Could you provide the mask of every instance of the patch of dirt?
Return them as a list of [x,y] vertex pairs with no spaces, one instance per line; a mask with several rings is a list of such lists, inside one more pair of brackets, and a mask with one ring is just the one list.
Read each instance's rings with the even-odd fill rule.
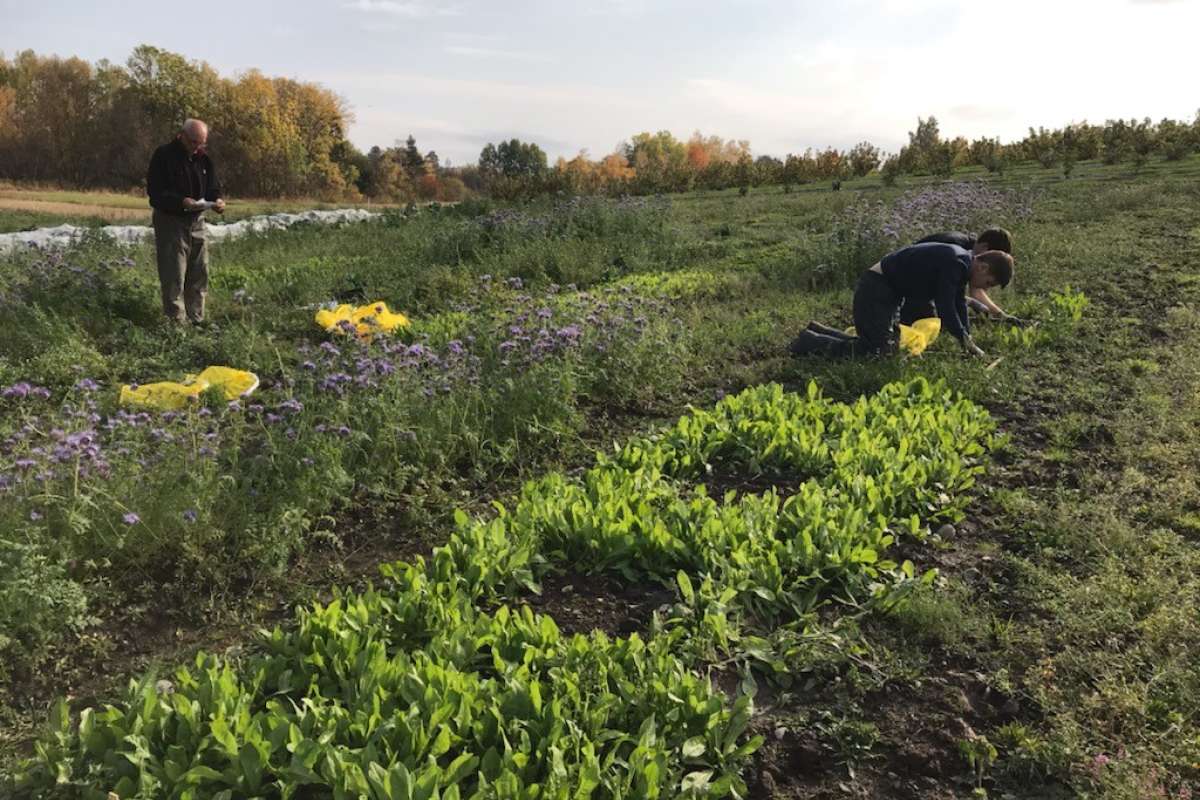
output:
[[628,636],[633,633],[642,633],[648,629],[653,613],[663,605],[670,605],[675,599],[675,592],[659,584],[626,582],[604,575],[564,574],[543,579],[541,595],[531,595],[524,600],[535,612],[551,615],[564,634],[587,633],[598,630],[612,636]]
[[[970,796],[975,783],[959,743],[1019,717],[1021,708],[1014,700],[988,688],[982,675],[964,669],[965,665],[946,658],[931,671],[933,676],[912,687],[892,685],[863,697],[864,721],[874,725],[879,735],[869,754],[848,763],[834,736],[822,735],[820,726],[809,725],[800,730],[790,729],[786,718],[762,717],[755,723],[756,731],[766,739],[746,773],[751,798],[866,798],[882,800],[940,800]],[[792,712],[833,707],[837,702],[826,693],[818,693]]]
[[797,488],[809,477],[798,473],[790,474],[766,474],[750,476],[743,474],[735,474],[727,471],[719,470],[696,483],[706,485],[710,497],[721,499],[728,491],[733,491],[736,497],[747,495],[760,495],[773,490],[783,498],[787,498],[796,492]]

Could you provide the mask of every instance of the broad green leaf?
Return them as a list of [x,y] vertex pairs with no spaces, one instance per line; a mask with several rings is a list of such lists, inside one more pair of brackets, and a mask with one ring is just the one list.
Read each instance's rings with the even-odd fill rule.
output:
[[694,604],[694,590],[689,576],[682,570],[677,572],[676,580],[679,587],[682,599],[689,605]]
[[695,793],[704,792],[709,785],[713,774],[713,770],[706,770],[692,772],[685,775],[681,783],[681,791],[688,793]]

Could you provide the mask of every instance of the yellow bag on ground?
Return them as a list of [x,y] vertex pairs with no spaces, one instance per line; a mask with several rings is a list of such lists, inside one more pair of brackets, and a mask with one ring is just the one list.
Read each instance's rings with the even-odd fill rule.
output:
[[[912,326],[904,325],[899,325],[900,335],[899,348],[913,357],[919,355],[936,340],[940,332],[941,322],[937,316],[915,320]],[[852,326],[846,332],[852,335],[856,332]]]
[[259,377],[254,373],[222,366],[209,366],[194,378],[199,382],[205,382],[210,386],[220,387],[223,391],[226,400],[230,401],[247,396],[254,392],[259,387]]
[[936,340],[940,332],[941,322],[937,316],[915,320],[912,326],[900,325],[900,348],[912,355],[919,355]]
[[185,375],[181,382],[159,382],[135,386],[126,385],[122,387],[119,400],[120,405],[145,407],[166,411],[180,410],[197,401],[201,393],[213,387],[220,387],[226,400],[230,401],[247,396],[257,389],[260,380],[254,373],[220,366],[210,366],[198,375]]
[[361,337],[367,337],[379,332],[391,333],[400,328],[410,327],[410,321],[405,315],[390,311],[384,302],[378,301],[370,304],[356,307],[345,304],[340,305],[333,309],[320,309],[315,316],[315,322],[328,332],[335,333],[347,332],[347,325],[352,326],[356,334]]
[[121,406],[137,406],[166,411],[179,410],[197,401],[200,394],[208,388],[207,384],[196,382],[188,383],[166,382],[157,382],[137,386],[123,385],[121,391],[119,401]]

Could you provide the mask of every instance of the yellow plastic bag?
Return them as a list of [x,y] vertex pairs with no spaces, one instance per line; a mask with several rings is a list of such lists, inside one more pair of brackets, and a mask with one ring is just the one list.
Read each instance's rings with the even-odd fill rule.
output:
[[[936,340],[940,332],[941,323],[939,317],[929,317],[915,320],[912,326],[900,324],[900,340],[899,345],[900,349],[913,356],[919,355]],[[856,330],[852,327],[846,330],[848,334],[854,335]]]
[[122,387],[119,400],[120,405],[145,407],[166,411],[180,410],[197,401],[200,395],[209,388],[216,387],[221,389],[226,400],[230,401],[247,396],[257,389],[260,379],[253,373],[221,366],[210,366],[198,375],[185,375],[181,382],[159,382],[136,386],[126,385]]
[[915,320],[912,326],[900,325],[900,348],[913,356],[919,355],[936,340],[940,332],[941,324],[939,317],[930,317]]
[[209,366],[194,378],[197,382],[206,382],[210,386],[220,387],[223,391],[226,400],[231,401],[251,394],[259,387],[259,377],[254,373],[222,366]]
[[139,386],[122,385],[119,402],[123,406],[137,406],[166,411],[179,410],[197,401],[200,394],[208,388],[207,384],[196,382],[188,383],[166,382],[158,382]]
[[390,311],[384,302],[379,301],[370,304],[356,307],[345,304],[340,305],[333,309],[321,309],[315,315],[315,322],[329,333],[347,333],[347,326],[352,326],[358,337],[368,337],[376,333],[391,333],[400,328],[408,328],[411,323],[405,315]]

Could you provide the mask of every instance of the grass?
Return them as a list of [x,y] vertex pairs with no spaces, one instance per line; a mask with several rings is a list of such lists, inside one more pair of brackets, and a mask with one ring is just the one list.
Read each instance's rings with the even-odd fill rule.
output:
[[[1046,317],[1051,293],[1080,288],[1091,302],[1077,331],[1027,348],[1011,343],[997,326],[979,325],[979,343],[1002,363],[986,372],[943,340],[919,360],[858,363],[794,361],[782,354],[787,340],[808,318],[847,323],[850,293],[846,283],[812,284],[809,251],[827,232],[834,214],[862,191],[885,197],[932,180],[907,178],[894,190],[869,181],[846,183],[840,193],[812,185],[787,194],[775,187],[674,197],[663,231],[562,242],[519,237],[496,246],[446,234],[460,218],[430,214],[400,225],[273,234],[215,248],[212,305],[220,330],[167,338],[156,327],[149,248],[134,251],[135,265],[105,309],[41,301],[41,309],[6,323],[23,332],[0,351],[0,384],[23,378],[66,384],[79,364],[111,383],[225,359],[263,371],[298,342],[317,342],[302,307],[329,297],[384,299],[422,319],[456,312],[480,274],[523,277],[528,284],[628,285],[668,296],[688,344],[679,365],[659,369],[675,389],[629,409],[598,395],[579,404],[580,416],[549,439],[495,456],[496,480],[450,464],[435,483],[414,483],[400,502],[422,507],[381,536],[397,547],[437,543],[449,504],[481,507],[547,466],[585,464],[591,449],[728,391],[776,378],[798,388],[814,378],[831,397],[848,399],[914,373],[947,380],[995,414],[1009,440],[983,482],[983,494],[958,530],[911,557],[942,574],[942,584],[895,613],[831,616],[814,640],[787,655],[791,688],[759,678],[769,742],[752,771],[751,788],[762,796],[813,796],[848,782],[883,796],[955,797],[975,784],[958,742],[986,736],[998,752],[975,777],[997,797],[1184,798],[1200,778],[1200,483],[1193,467],[1200,455],[1200,304],[1197,157],[1178,163],[1153,162],[1135,176],[1129,167],[1081,163],[1071,177],[1023,165],[996,180],[1002,186],[1039,185],[1042,194],[1033,217],[1013,224],[1019,269],[1014,286],[994,298],[1015,312]],[[24,700],[8,695],[9,747],[18,747],[53,694],[71,691],[107,697],[124,677],[152,663],[173,663],[191,648],[237,642],[245,628],[276,618],[278,605],[308,600],[333,579],[351,583],[396,551],[360,535],[380,523],[340,508],[322,529],[339,531],[337,548],[310,547],[292,557],[288,586],[263,576],[252,586],[229,587],[206,600],[187,592],[164,620],[145,596],[53,652]],[[102,616],[122,589],[93,585]],[[112,664],[100,681],[80,679],[94,663]],[[90,263],[113,256],[101,248],[73,256]],[[146,629],[166,624],[172,635],[151,636]],[[236,290],[255,298],[251,304],[234,302]]]

